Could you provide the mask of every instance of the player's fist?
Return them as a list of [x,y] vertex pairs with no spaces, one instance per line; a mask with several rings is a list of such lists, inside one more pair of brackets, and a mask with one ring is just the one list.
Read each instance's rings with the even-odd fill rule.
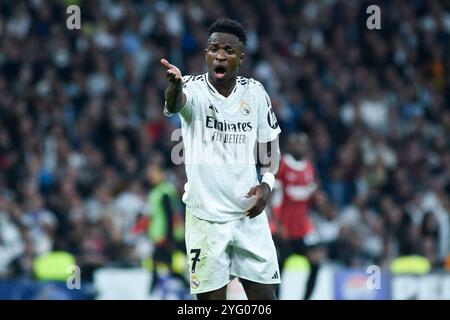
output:
[[166,67],[167,69],[167,73],[166,73],[168,80],[172,83],[176,84],[180,84],[182,80],[182,76],[181,72],[179,68],[171,64],[165,59],[161,59],[160,61],[162,65]]

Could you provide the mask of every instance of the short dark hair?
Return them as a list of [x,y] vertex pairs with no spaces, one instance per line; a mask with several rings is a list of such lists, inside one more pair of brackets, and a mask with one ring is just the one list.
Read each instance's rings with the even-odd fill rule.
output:
[[223,18],[216,20],[208,29],[208,33],[210,37],[212,33],[217,32],[227,33],[235,35],[245,46],[246,44],[247,38],[246,33],[242,25],[237,21],[229,19]]

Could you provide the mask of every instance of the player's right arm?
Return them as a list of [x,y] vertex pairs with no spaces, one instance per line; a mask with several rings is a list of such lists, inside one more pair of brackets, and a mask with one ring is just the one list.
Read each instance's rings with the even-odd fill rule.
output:
[[186,103],[187,98],[186,97],[182,90],[182,76],[181,72],[178,67],[171,64],[165,59],[161,59],[161,64],[167,68],[167,72],[166,74],[169,81],[169,85],[165,91],[165,100],[166,102],[165,107],[168,112],[172,114],[179,112]]

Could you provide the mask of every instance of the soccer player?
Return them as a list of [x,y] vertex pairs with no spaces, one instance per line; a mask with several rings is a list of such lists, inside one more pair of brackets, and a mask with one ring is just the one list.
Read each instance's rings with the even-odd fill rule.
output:
[[[280,130],[267,93],[260,82],[236,75],[245,57],[246,34],[241,24],[233,20],[219,19],[208,28],[209,35],[205,55],[208,72],[197,76],[182,76],[180,69],[161,58],[161,63],[166,67],[169,84],[165,92],[165,115],[178,113],[181,119],[187,182],[183,199],[186,205],[186,244],[189,261],[191,293],[196,294],[198,299],[226,299],[227,284],[235,277],[239,278],[249,299],[276,299],[274,284],[280,283],[277,255],[264,209],[268,201],[279,166],[280,156],[278,137]],[[260,150],[269,150],[258,157],[260,162],[267,165],[260,184],[258,179],[254,155],[256,141]]]
[[183,240],[184,238],[184,230],[181,215],[178,211],[180,206],[178,193],[175,186],[171,182],[167,181],[163,167],[156,163],[148,165],[146,172],[148,180],[151,186],[151,190],[148,197],[149,204],[152,210],[151,221],[148,231],[149,237],[154,244],[151,293],[155,290],[161,278],[158,272],[158,265],[166,265],[172,276],[186,282],[184,276],[177,273],[172,267],[173,263],[172,259],[174,253],[178,250],[184,250]]
[[319,244],[319,239],[314,226],[309,216],[310,205],[317,187],[317,178],[315,168],[313,164],[308,158],[309,147],[308,136],[304,133],[294,133],[289,135],[288,140],[289,153],[282,157],[280,169],[277,177],[277,181],[273,199],[274,207],[271,224],[273,227],[274,236],[280,250],[280,268],[282,268],[285,261],[291,254],[295,253],[305,255],[310,263],[311,267],[303,299],[307,300],[311,297],[316,281],[319,268],[319,263],[323,256],[323,251]]

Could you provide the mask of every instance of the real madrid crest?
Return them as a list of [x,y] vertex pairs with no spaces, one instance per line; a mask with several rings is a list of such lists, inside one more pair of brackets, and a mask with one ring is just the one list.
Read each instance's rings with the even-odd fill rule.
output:
[[243,115],[247,115],[250,114],[251,110],[250,106],[247,102],[243,101],[241,101],[240,104],[240,108],[241,112]]
[[193,288],[195,289],[199,287],[200,283],[200,282],[197,276],[196,275],[192,275],[191,279],[191,283],[192,287]]

